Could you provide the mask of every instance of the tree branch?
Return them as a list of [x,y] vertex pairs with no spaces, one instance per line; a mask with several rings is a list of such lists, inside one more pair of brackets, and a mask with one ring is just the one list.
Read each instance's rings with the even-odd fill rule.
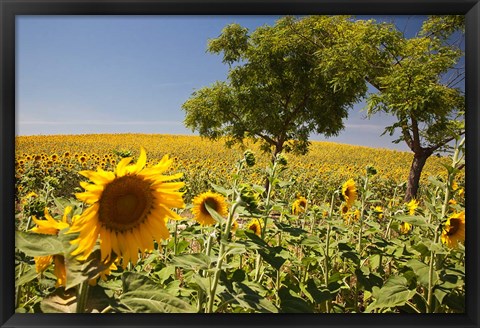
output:
[[[432,153],[441,147],[445,145],[451,141],[453,141],[457,136],[452,136],[447,138],[446,138],[440,142],[435,145],[428,148]],[[463,131],[459,133],[458,136],[460,136],[465,134],[465,131]]]

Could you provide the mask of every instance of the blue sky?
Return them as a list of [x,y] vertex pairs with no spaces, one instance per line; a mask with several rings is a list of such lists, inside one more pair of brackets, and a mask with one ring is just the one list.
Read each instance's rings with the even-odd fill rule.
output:
[[[207,40],[218,36],[225,25],[235,22],[252,29],[265,24],[272,25],[279,16],[17,16],[16,44],[16,135],[76,134],[97,133],[124,133],[197,134],[183,126],[184,114],[180,107],[195,90],[217,81],[226,79],[228,67],[221,62],[221,56],[206,53]],[[358,104],[350,112],[345,129],[338,136],[326,140],[344,143],[402,150],[408,150],[404,144],[392,144],[393,137],[387,135],[380,137],[384,127],[393,121],[388,115],[377,114],[370,120],[365,119],[365,113],[359,111],[364,105]],[[404,29],[407,35],[412,36],[417,32],[424,17],[419,16],[397,17],[393,18],[399,28]],[[393,19],[389,17],[371,16],[379,21]],[[322,136],[312,135],[311,140],[325,140]]]

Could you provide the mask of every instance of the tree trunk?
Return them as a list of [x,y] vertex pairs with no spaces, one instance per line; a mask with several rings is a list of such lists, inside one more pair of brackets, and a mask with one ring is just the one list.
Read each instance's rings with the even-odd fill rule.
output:
[[415,154],[414,152],[414,157],[412,163],[408,179],[407,188],[404,200],[405,202],[409,202],[414,198],[416,198],[418,192],[420,179],[423,168],[425,165],[426,161],[431,154],[428,150],[423,149]]

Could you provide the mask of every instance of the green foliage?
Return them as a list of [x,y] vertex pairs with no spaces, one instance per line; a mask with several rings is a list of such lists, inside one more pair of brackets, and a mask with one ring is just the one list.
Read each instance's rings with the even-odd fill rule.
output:
[[[336,58],[342,57],[347,46],[346,42],[357,36],[357,31],[344,35],[331,31],[345,29],[350,23],[346,17],[339,18],[319,16],[317,24],[327,30],[323,37],[323,41],[331,46],[323,53],[314,42],[297,32],[300,27],[304,33],[310,33],[309,26],[303,26],[291,17],[282,18],[276,22],[274,26],[262,26],[248,35],[248,30],[236,24],[228,25],[219,37],[209,41],[208,50],[212,53],[223,54],[223,62],[228,63],[230,67],[227,82],[216,82],[212,85],[195,91],[182,107],[186,113],[185,123],[187,127],[197,131],[203,136],[214,139],[224,136],[228,137],[228,144],[240,142],[249,137],[262,142],[263,149],[270,151],[273,146],[278,154],[289,140],[286,151],[307,152],[309,135],[313,132],[330,136],[337,135],[344,126],[343,119],[347,117],[347,111],[366,91],[366,85],[361,72],[356,72],[356,67],[346,65],[332,72],[324,58],[330,57],[334,51]],[[358,51],[358,58],[362,58],[361,51],[369,51],[365,48]]]

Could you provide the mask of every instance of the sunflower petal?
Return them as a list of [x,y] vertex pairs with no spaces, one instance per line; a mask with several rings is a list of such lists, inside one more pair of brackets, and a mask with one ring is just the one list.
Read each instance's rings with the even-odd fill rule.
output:
[[125,157],[127,158],[123,158],[118,164],[115,170],[115,173],[117,177],[121,177],[125,175],[127,171],[126,170],[127,165],[131,162],[132,158],[130,157]]

